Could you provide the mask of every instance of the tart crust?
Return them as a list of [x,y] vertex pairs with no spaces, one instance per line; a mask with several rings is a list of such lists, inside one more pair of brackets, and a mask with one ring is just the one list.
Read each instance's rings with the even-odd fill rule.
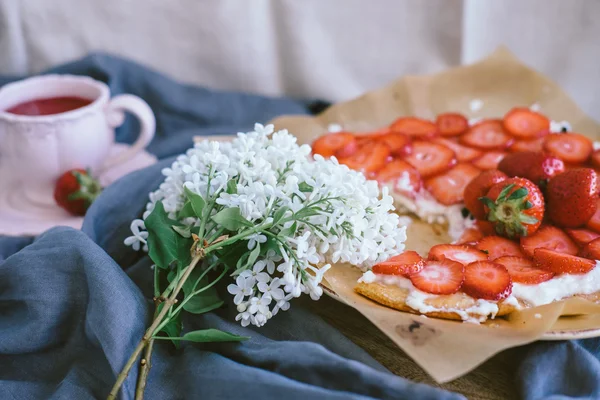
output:
[[[463,320],[458,313],[450,311],[440,311],[423,313],[408,306],[406,301],[409,291],[410,290],[393,285],[384,285],[377,283],[369,283],[359,282],[355,288],[355,291],[368,298],[388,307],[403,311],[430,317],[461,321]],[[455,309],[465,311],[472,307],[476,307],[476,300],[461,292],[458,292],[450,295],[439,295],[433,296],[425,300],[425,304],[429,305],[438,309]],[[515,305],[505,303],[499,300],[497,317],[504,316],[516,310]],[[476,319],[489,318],[480,314],[468,313],[469,317]]]

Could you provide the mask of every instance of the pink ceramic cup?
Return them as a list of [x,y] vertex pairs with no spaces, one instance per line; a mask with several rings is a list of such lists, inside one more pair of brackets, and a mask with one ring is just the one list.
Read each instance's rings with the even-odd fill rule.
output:
[[[125,94],[111,98],[108,86],[103,83],[87,77],[64,75],[46,75],[27,79],[3,86],[0,90],[0,190],[9,190],[14,200],[26,202],[22,206],[24,210],[31,206],[47,206],[54,203],[53,196],[54,185],[59,176],[70,169],[79,168],[88,168],[95,174],[128,160],[147,146],[153,138],[155,130],[155,118],[149,106],[139,97]],[[57,97],[77,97],[92,100],[90,104],[73,110],[57,114],[36,116],[21,115],[5,112],[12,107],[32,100]],[[139,119],[141,128],[138,139],[129,149],[109,158],[109,152],[115,141],[114,128],[122,124],[124,119],[124,112],[130,112]]]

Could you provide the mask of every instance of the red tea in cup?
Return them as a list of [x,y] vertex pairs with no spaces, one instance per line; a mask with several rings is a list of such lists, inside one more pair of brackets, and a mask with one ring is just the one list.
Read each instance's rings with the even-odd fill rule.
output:
[[85,98],[68,96],[70,97],[57,97],[36,99],[19,104],[6,110],[6,112],[18,115],[33,116],[40,116],[57,114],[70,111],[89,105],[93,101]]

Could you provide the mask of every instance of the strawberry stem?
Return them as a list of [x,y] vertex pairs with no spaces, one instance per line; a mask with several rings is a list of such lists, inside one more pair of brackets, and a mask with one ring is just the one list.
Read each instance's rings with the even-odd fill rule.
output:
[[495,201],[487,197],[482,197],[478,199],[488,208],[487,219],[495,225],[495,229],[498,234],[511,238],[519,236],[527,236],[527,225],[533,225],[539,222],[538,219],[523,212],[533,207],[533,205],[527,198],[529,192],[527,188],[523,187],[516,190],[509,195],[509,193],[516,185],[510,184],[504,187]]

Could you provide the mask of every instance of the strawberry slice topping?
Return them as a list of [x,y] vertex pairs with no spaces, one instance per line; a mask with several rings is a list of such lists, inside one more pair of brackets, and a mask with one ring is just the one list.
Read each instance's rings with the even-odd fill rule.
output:
[[364,173],[369,173],[376,172],[385,166],[388,156],[390,156],[390,150],[386,144],[375,142],[371,142],[366,144],[350,157],[340,159],[339,162],[348,166],[349,168],[360,171]]
[[462,286],[464,279],[464,265],[451,260],[445,259],[443,260],[427,260],[423,269],[415,274],[410,275],[410,279],[413,285],[418,289],[427,293],[443,295],[456,293]]
[[578,246],[573,242],[567,234],[557,227],[551,226],[543,226],[530,236],[525,237],[521,237],[520,241],[522,249],[527,256],[533,257],[536,249],[543,248],[566,254],[573,255],[577,254],[578,250]]
[[432,140],[435,142],[444,145],[455,153],[458,162],[468,162],[476,159],[480,157],[484,154],[482,150],[476,149],[459,144],[457,141],[451,139],[439,137]]
[[338,151],[340,157],[345,153],[347,153],[353,149],[358,150],[356,139],[353,134],[346,132],[339,132],[335,133],[328,133],[318,138],[313,142],[312,147],[313,154],[318,154],[324,157],[338,156]]
[[425,186],[429,191],[441,204],[448,205],[456,204],[462,202],[465,187],[476,177],[479,175],[480,171],[476,168],[469,164],[463,163],[456,166],[446,173],[429,179],[425,182]]
[[504,256],[495,260],[495,262],[504,266],[507,270],[513,282],[525,284],[537,284],[548,280],[555,276],[553,272],[542,269],[536,268],[531,260],[522,257],[514,256]]
[[391,131],[407,135],[412,137],[425,138],[436,136],[438,132],[436,125],[430,121],[414,117],[401,117],[391,124],[390,127]]
[[476,167],[482,170],[489,170],[498,169],[498,165],[507,154],[506,152],[500,151],[488,151],[479,158],[471,162]]
[[566,228],[565,231],[578,245],[582,246],[600,237],[600,234],[591,230],[585,229],[570,229]]
[[461,134],[467,130],[469,126],[468,121],[463,115],[456,113],[446,113],[438,115],[436,120],[436,124],[440,135],[445,136],[456,136]]
[[473,245],[477,243],[478,241],[484,237],[482,232],[479,229],[475,228],[467,228],[463,233],[461,237],[455,242],[452,244],[462,244]]
[[460,141],[465,145],[478,148],[485,150],[502,150],[507,148],[514,142],[514,138],[505,132],[501,122],[497,120],[487,120],[479,123],[470,128],[467,132],[460,137]]
[[590,161],[593,167],[598,170],[599,168],[600,170],[600,150],[597,150],[592,153],[592,155]]
[[556,274],[560,274],[564,273],[575,274],[587,273],[593,269],[595,265],[595,261],[573,255],[563,253],[543,248],[537,248],[534,253],[534,260],[535,264],[538,268],[550,271]]
[[482,220],[486,219],[486,215],[483,203],[478,199],[486,195],[492,186],[507,179],[507,175],[501,171],[495,170],[483,171],[467,185],[464,190],[464,200],[465,206],[473,216],[475,219]]
[[475,298],[496,301],[501,300],[509,296],[512,292],[512,283],[511,278],[507,270],[504,266],[494,262],[488,261],[478,261],[465,266],[465,278],[462,289],[467,295]]
[[582,257],[587,258],[593,260],[600,260],[600,239],[594,239],[588,243],[583,246],[578,255]]
[[389,275],[400,275],[408,277],[410,275],[418,272],[425,266],[425,262],[421,256],[415,251],[406,251],[401,254],[394,256],[383,262],[376,264],[372,269],[373,273]]
[[458,262],[464,265],[466,265],[476,261],[487,260],[488,256],[483,252],[467,245],[447,244],[440,244],[432,247],[429,252],[429,259],[436,260],[440,260],[447,259]]
[[487,253],[489,260],[495,260],[500,257],[509,256],[524,257],[519,244],[512,240],[498,236],[486,236],[476,243],[476,248],[483,252]]
[[530,151],[539,152],[543,151],[543,144],[545,139],[543,137],[538,139],[528,140],[517,140],[511,145],[509,149],[511,152]]
[[593,151],[592,141],[586,137],[582,135],[574,133],[563,133],[561,134],[553,134],[546,136],[544,143],[544,150],[568,163],[583,163],[589,158]]
[[590,218],[586,224],[587,227],[596,232],[600,233],[600,199],[598,199],[597,202],[597,209],[594,215]]
[[390,133],[386,134],[379,137],[378,140],[387,145],[390,149],[392,155],[401,157],[410,154],[412,150],[412,146],[411,139],[407,135],[395,132]]
[[456,160],[454,152],[446,147],[437,143],[419,141],[415,141],[413,144],[413,152],[404,159],[406,161],[416,168],[424,179],[441,173],[447,170],[456,164]]
[[[394,189],[401,193],[412,197],[416,193],[420,191],[422,187],[422,180],[418,171],[411,165],[405,161],[396,159],[387,164],[384,168],[379,171],[376,178],[380,183],[395,182]],[[401,181],[403,185],[399,185]]]
[[540,137],[549,133],[550,129],[550,123],[549,119],[542,115],[527,108],[515,108],[506,114],[503,120],[504,128],[512,135],[521,139],[531,139]]

